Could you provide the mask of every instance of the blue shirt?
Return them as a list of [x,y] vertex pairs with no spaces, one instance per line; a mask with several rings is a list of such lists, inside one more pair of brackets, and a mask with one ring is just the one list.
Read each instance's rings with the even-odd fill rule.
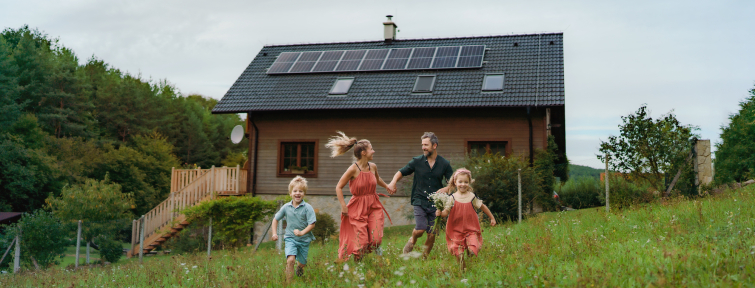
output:
[[316,218],[314,210],[311,205],[303,201],[299,205],[298,207],[293,207],[293,201],[283,205],[279,211],[275,215],[275,219],[279,221],[284,218],[287,220],[287,225],[284,238],[292,238],[304,242],[310,242],[315,239],[315,238],[311,231],[301,236],[294,235],[293,231],[296,229],[303,231],[308,226],[316,222]]

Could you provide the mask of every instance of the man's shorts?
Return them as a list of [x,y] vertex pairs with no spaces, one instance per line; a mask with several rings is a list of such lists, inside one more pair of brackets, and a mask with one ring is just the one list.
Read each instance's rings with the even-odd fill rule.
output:
[[302,265],[306,265],[307,262],[307,258],[310,242],[297,241],[293,238],[284,238],[285,246],[285,251],[286,257],[293,255],[296,256],[296,260]]
[[414,206],[415,230],[424,230],[429,233],[433,233],[432,229],[436,217],[435,212],[436,214],[436,208],[429,208],[427,209],[420,206]]

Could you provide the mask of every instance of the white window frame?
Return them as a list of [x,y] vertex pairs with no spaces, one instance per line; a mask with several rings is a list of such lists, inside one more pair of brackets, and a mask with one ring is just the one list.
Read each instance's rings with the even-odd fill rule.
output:
[[[436,75],[418,75],[415,81],[415,84],[412,90],[412,93],[432,93],[434,89],[434,87],[437,77]],[[419,91],[417,90],[417,86],[421,77],[432,77],[432,81],[429,90],[423,90]]]
[[[485,74],[482,87],[482,91],[503,91],[503,89],[505,82],[505,75],[502,73],[488,73],[490,74]],[[501,88],[499,89],[486,89],[486,85],[488,80],[489,79],[487,78],[491,76],[501,76],[502,79],[501,84]]]
[[[355,80],[355,77],[338,77],[332,86],[328,94],[331,95],[343,96],[347,95],[349,91]],[[343,80],[351,80],[351,81],[347,88],[345,92],[341,93],[342,92],[334,92],[334,90],[339,82]]]

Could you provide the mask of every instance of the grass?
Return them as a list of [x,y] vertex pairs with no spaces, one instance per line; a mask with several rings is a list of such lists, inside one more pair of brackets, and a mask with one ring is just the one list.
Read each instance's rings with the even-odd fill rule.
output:
[[[469,259],[467,271],[461,271],[445,247],[445,240],[440,238],[429,259],[403,258],[399,255],[412,227],[387,228],[383,244],[384,256],[368,255],[361,263],[336,261],[337,240],[330,240],[324,245],[312,244],[305,276],[294,280],[294,287],[378,287],[382,286],[435,287],[533,286],[554,287],[612,287],[753,286],[755,271],[755,184],[743,189],[728,191],[724,195],[695,200],[674,199],[618,211],[607,214],[602,207],[575,211],[546,213],[527,219],[520,225],[509,223],[484,228],[484,243],[479,256]],[[70,271],[58,268],[0,276],[0,287],[103,286],[136,287],[151,286],[184,287],[273,287],[281,285],[284,277],[284,257],[267,245],[255,253],[246,247],[238,250],[214,251],[211,261],[203,254],[147,257],[142,265],[132,258],[107,267]]]
[[[60,260],[58,267],[63,268],[67,267],[75,263],[76,246],[70,246],[64,251],[65,256]],[[79,258],[79,265],[86,265],[86,244],[82,243],[79,250],[80,255]],[[99,251],[95,249],[90,247],[90,263],[94,263],[95,261],[102,260],[100,257]],[[121,245],[125,248],[130,249],[132,244],[128,243],[124,243]]]

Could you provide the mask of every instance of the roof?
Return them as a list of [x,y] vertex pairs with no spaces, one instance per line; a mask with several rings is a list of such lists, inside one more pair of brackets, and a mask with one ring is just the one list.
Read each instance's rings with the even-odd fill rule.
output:
[[[390,46],[380,41],[283,45],[264,46],[212,111],[214,113],[239,113],[257,111],[335,109],[481,107],[564,106],[563,33],[558,33],[539,34],[402,40],[396,40]],[[464,45],[486,45],[483,68],[407,71],[343,72],[273,75],[269,75],[266,71],[282,52],[428,47],[437,46],[459,46]],[[485,73],[504,73],[504,90],[500,92],[483,92],[481,88]],[[338,77],[355,77],[354,81],[346,97],[332,97],[328,93]],[[412,93],[417,75],[437,75],[433,93]]]
[[16,222],[21,219],[22,213],[18,212],[0,212],[0,224],[6,224],[4,225],[10,224]]

